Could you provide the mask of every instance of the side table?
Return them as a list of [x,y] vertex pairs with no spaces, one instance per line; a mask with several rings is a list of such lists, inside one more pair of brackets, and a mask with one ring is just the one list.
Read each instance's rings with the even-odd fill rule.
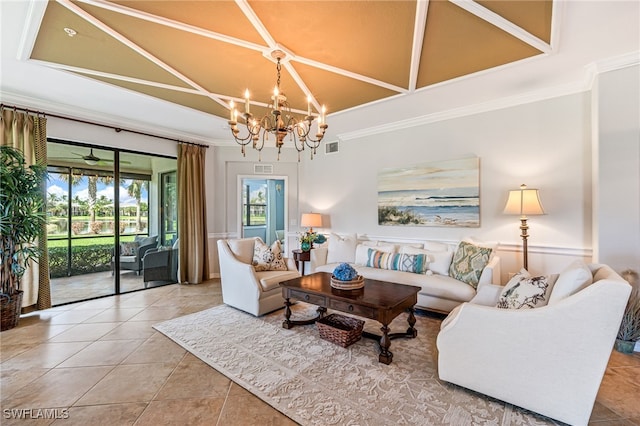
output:
[[[310,251],[303,251],[299,249],[294,249],[296,250],[292,250],[294,262],[295,262],[296,268],[298,268],[300,272],[303,277],[305,274],[305,263],[303,262],[310,261]],[[300,261],[302,264],[301,269],[300,266]]]

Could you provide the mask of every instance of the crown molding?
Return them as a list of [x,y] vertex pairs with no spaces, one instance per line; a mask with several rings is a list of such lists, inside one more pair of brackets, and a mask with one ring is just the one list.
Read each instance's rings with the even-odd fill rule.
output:
[[3,104],[10,104],[29,109],[35,112],[39,111],[45,114],[52,114],[69,117],[70,120],[78,119],[116,128],[120,128],[124,130],[129,129],[162,137],[166,137],[191,142],[201,143],[209,145],[214,145],[227,142],[204,137],[197,134],[177,131],[166,127],[151,126],[144,122],[102,113],[93,113],[88,110],[65,104],[51,102],[10,92],[4,91],[0,95]]
[[350,132],[342,133],[337,136],[341,141],[352,140],[362,138],[383,133],[396,131],[408,128],[477,114],[521,105],[563,96],[584,92],[588,90],[584,82],[577,82],[569,84],[554,87],[503,98],[466,106],[395,122]]
[[391,132],[422,125],[493,111],[574,94],[591,90],[596,76],[603,73],[613,71],[640,64],[640,51],[636,51],[592,63],[585,67],[585,73],[582,80],[567,84],[547,88],[507,97],[430,114],[349,132],[338,134],[337,138],[341,141],[358,139],[382,133]]

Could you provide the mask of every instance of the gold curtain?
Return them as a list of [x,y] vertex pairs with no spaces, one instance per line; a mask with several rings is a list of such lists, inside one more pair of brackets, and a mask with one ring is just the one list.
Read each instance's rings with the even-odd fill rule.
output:
[[179,242],[179,282],[197,284],[209,278],[208,234],[207,227],[205,184],[205,164],[206,148],[201,146],[186,144],[179,144],[177,165],[178,179],[178,220]]
[[[0,112],[0,145],[8,145],[20,150],[24,153],[25,159],[28,165],[36,164],[45,165],[47,161],[46,118],[4,107]],[[41,231],[41,236],[38,240],[38,245],[43,253],[37,264],[33,261],[21,279],[21,288],[24,292],[23,299],[23,310],[44,309],[51,307],[48,253],[47,252],[46,224],[44,224]],[[46,182],[43,181],[42,186],[43,195],[46,193]]]

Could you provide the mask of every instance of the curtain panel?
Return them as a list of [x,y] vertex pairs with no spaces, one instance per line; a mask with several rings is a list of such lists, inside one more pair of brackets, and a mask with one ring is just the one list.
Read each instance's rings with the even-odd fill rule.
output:
[[[11,146],[23,152],[27,165],[37,164],[46,166],[47,160],[46,117],[21,112],[14,109],[6,107],[0,110],[0,145],[6,145]],[[41,230],[41,235],[37,242],[42,254],[38,263],[32,262],[23,276],[20,287],[24,291],[23,300],[23,312],[35,309],[45,309],[51,307],[49,268],[47,245],[46,223]],[[46,199],[46,182],[42,181],[42,191]]]
[[179,270],[178,277],[180,283],[186,283],[197,284],[209,278],[208,234],[207,227],[205,184],[205,165],[206,147],[188,144],[179,144],[177,166],[178,178],[178,220],[179,242]]

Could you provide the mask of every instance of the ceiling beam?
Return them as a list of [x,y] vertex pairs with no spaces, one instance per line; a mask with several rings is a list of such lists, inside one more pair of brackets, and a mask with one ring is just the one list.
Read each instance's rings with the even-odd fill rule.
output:
[[411,61],[409,80],[409,91],[412,92],[416,89],[423,44],[425,31],[429,0],[416,2],[416,12],[414,26],[414,30],[412,46]]
[[198,27],[163,17],[116,4],[101,0],[77,0],[77,1],[117,13],[176,29],[205,37],[241,47],[257,51],[263,51],[265,46],[250,42],[223,34],[211,31]]
[[550,45],[527,31],[508,20],[484,7],[472,0],[449,0],[450,2],[472,14],[486,21],[517,38],[544,53],[551,53],[552,50]]
[[57,2],[79,16],[139,54],[182,81],[201,92],[204,95],[208,97],[225,108],[229,108],[228,104],[212,94],[203,87],[170,66],[121,34],[68,0],[57,0]]

